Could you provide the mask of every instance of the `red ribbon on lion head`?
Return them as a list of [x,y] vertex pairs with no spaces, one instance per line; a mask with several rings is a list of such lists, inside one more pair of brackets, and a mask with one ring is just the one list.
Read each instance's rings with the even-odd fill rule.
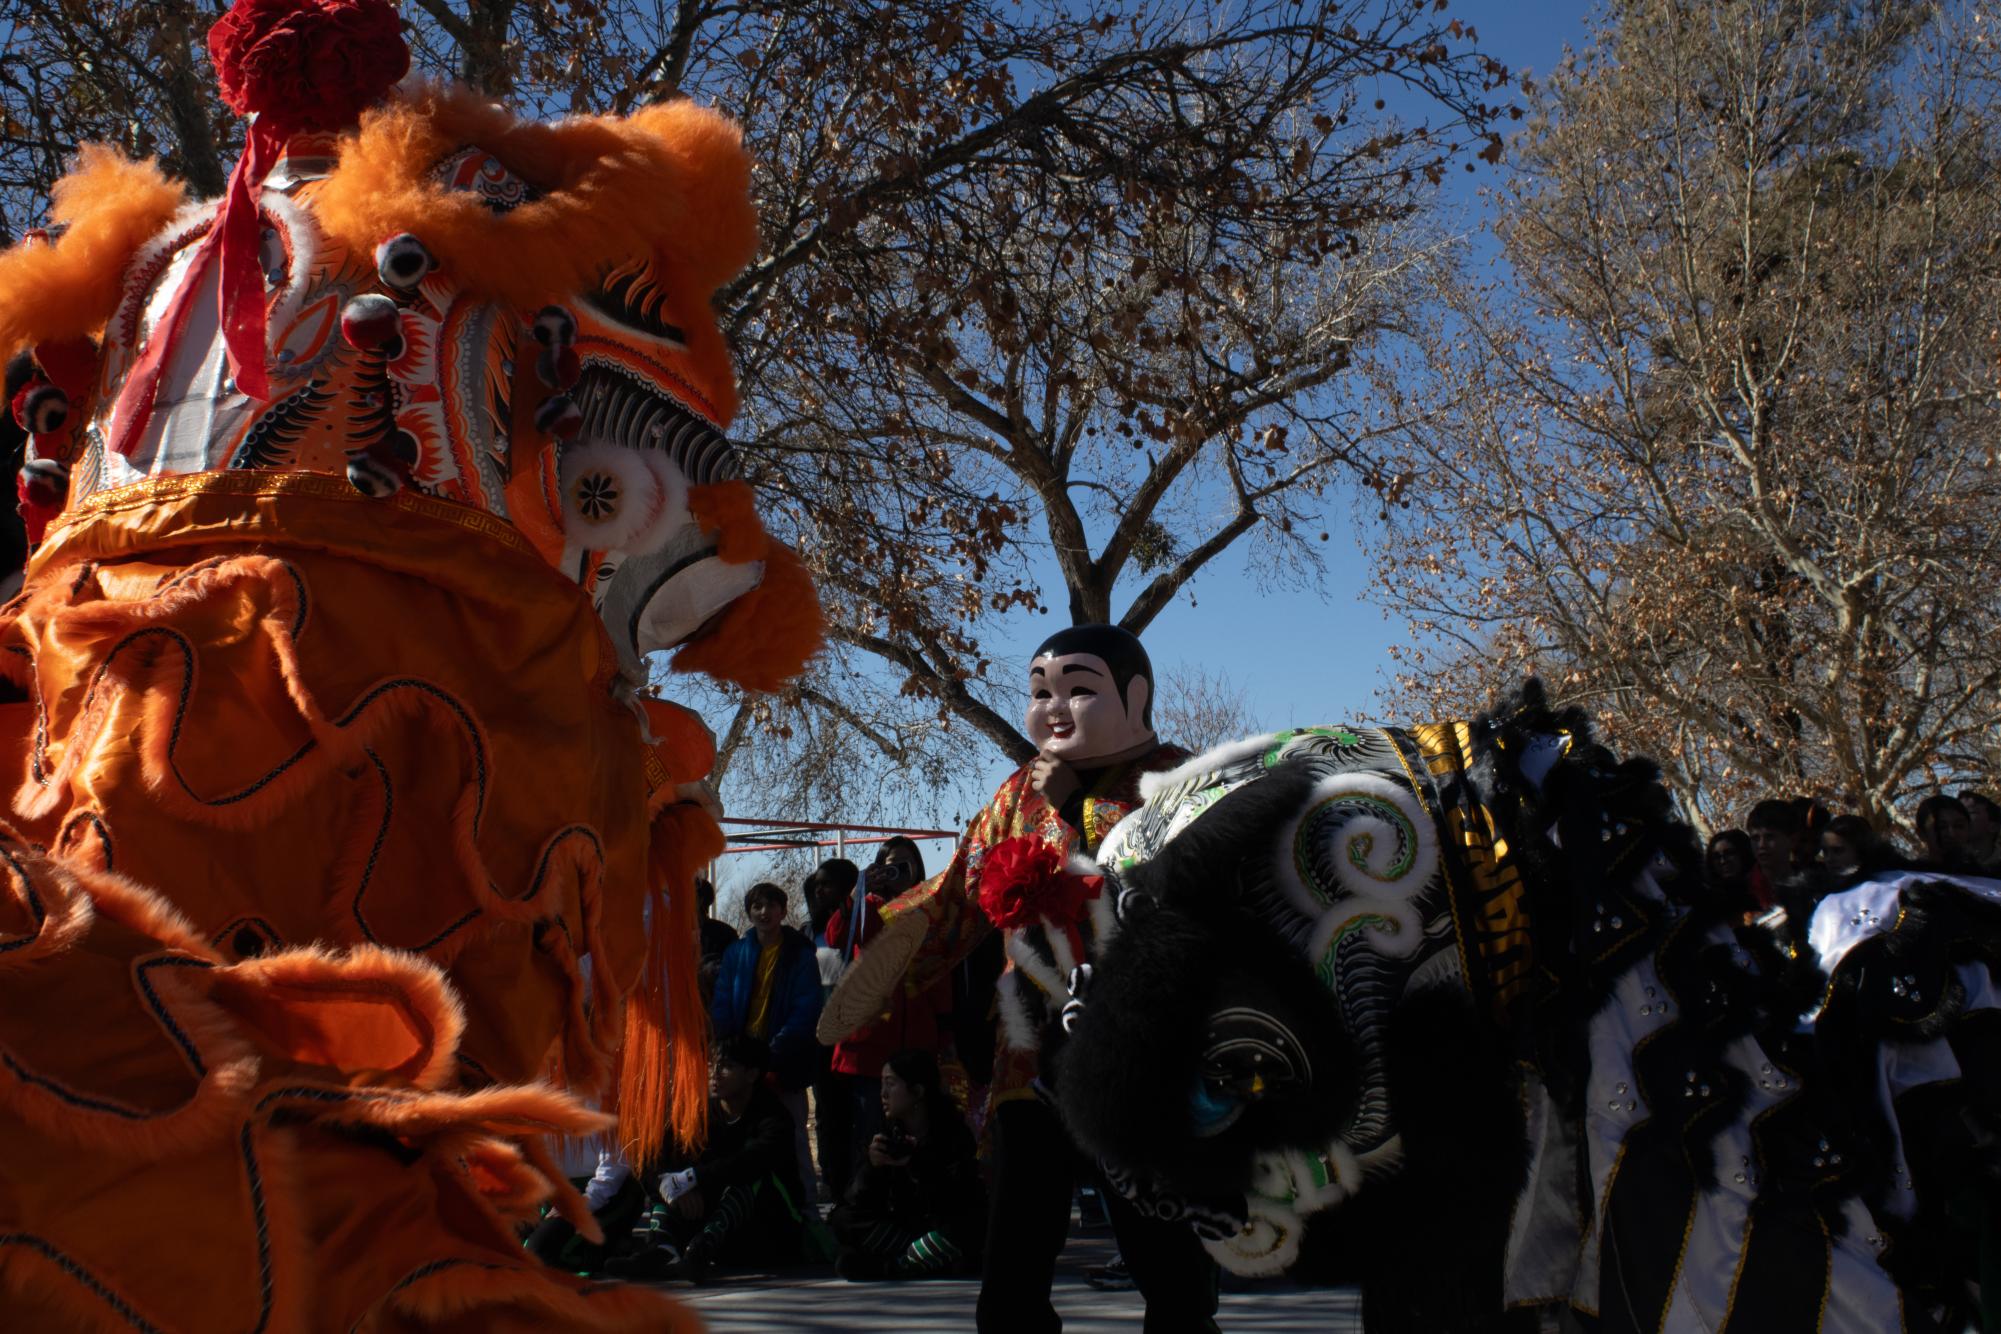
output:
[[289,131],[333,131],[355,124],[361,111],[383,98],[409,69],[409,53],[395,6],[388,0],[240,0],[209,29],[208,43],[224,102],[239,115],[260,114]]
[[1102,876],[1078,876],[1067,871],[1065,854],[1058,847],[1034,835],[1020,835],[989,847],[981,870],[979,902],[987,917],[1002,929],[1016,929],[1036,923],[1042,917],[1062,928],[1075,921],[1087,901],[1098,896],[1102,888]]
[[409,69],[409,50],[392,0],[240,0],[209,28],[208,45],[223,100],[238,115],[254,115],[244,150],[233,171],[215,223],[190,262],[190,274],[126,380],[113,415],[117,425],[109,447],[128,456],[144,432],[166,364],[206,265],[219,259],[222,334],[237,387],[247,398],[268,401],[272,395],[266,358],[267,312],[260,253],[259,189],[293,133],[339,131],[357,123],[361,112],[389,94]]

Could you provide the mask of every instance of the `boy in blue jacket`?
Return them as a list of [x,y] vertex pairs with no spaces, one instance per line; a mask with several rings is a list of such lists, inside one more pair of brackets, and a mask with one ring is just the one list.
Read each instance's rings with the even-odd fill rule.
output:
[[745,910],[752,929],[725,951],[711,1005],[712,1037],[717,1044],[742,1034],[757,1038],[771,1050],[771,1079],[795,1125],[795,1146],[801,1180],[809,1185],[815,1180],[806,1131],[806,1089],[819,1074],[824,1052],[814,1034],[823,999],[815,948],[805,934],[786,924],[788,900],[782,887],[762,881],[745,893]]

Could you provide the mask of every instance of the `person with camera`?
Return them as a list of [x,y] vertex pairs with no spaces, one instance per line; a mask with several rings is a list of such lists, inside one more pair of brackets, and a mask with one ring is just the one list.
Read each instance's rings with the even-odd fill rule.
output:
[[[897,1051],[919,1051],[935,1054],[941,1044],[940,1017],[950,1009],[949,980],[914,996],[899,988],[881,1018],[856,1030],[834,1046],[826,1085],[829,1095],[821,1109],[822,1120],[845,1129],[845,1136],[831,1135],[821,1140],[821,1168],[833,1201],[842,1201],[864,1152],[882,1125],[882,1080],[885,1064]],[[915,842],[896,835],[883,842],[873,864],[863,873],[861,890],[829,917],[822,939],[840,955],[843,969],[857,959],[881,928],[881,905],[925,880],[924,863]]]
[[850,1281],[951,1275],[976,1265],[981,1255],[986,1204],[977,1164],[975,1141],[958,1109],[944,1091],[937,1061],[929,1052],[905,1050],[887,1059],[880,1075],[882,1129],[872,1137],[848,1196],[828,1220],[841,1245],[836,1270]]

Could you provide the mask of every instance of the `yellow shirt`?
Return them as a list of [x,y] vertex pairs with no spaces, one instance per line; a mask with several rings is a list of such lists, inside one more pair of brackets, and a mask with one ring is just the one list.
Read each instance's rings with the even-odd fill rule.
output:
[[776,970],[783,937],[761,950],[756,967],[752,994],[746,1020],[746,1031],[752,1036],[763,1041],[767,1036]]

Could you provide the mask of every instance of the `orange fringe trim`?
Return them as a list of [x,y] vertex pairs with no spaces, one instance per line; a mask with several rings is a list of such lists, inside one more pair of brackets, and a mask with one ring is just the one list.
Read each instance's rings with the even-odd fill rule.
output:
[[696,940],[697,912],[693,882],[697,871],[724,849],[722,830],[708,812],[690,802],[663,806],[653,820],[649,870],[659,891],[652,903],[647,964],[626,1007],[626,1032],[616,1095],[619,1145],[628,1162],[640,1167],[657,1159],[670,1133],[683,1145],[697,1145],[705,1140],[708,1078],[707,1013],[701,998]]
[[90,1153],[132,1159],[185,1155],[213,1145],[229,1136],[247,1114],[262,1064],[255,1050],[226,1011],[202,998],[178,969],[161,969],[150,979],[163,1003],[170,1007],[176,1025],[200,1054],[206,1072],[195,1078],[193,1091],[181,1105],[157,1112],[145,1107],[127,1106],[124,1113],[82,1106],[16,1074],[12,1062],[0,1063],[0,1108],[54,1142],[71,1144]]
[[69,949],[89,931],[95,916],[90,898],[74,875],[31,852],[25,841],[10,827],[0,822],[0,838],[7,860],[0,863],[0,898],[9,908],[0,918],[0,925],[21,924],[20,932],[0,931],[0,940],[11,940],[11,947],[0,954],[0,970],[18,968],[36,960]]
[[554,1192],[553,1182],[529,1162],[521,1146],[506,1140],[474,1134],[450,1133],[438,1136],[429,1146],[437,1161],[462,1177],[462,1182],[503,1226],[527,1222]]
[[703,532],[717,535],[717,556],[726,563],[741,564],[763,560],[771,543],[756,509],[754,493],[748,483],[739,480],[691,486],[688,491],[688,505],[691,516]]
[[456,1073],[456,1051],[465,1023],[463,1009],[440,970],[415,955],[359,944],[340,955],[309,947],[246,960],[218,974],[209,994],[272,1049],[292,1061],[344,1070],[378,1070],[423,1089],[437,1089]]
[[640,701],[649,729],[654,737],[653,751],[660,764],[659,784],[648,798],[654,808],[675,799],[675,790],[679,785],[704,779],[713,768],[716,752],[714,735],[698,714],[683,706],[664,700],[642,697]]
[[86,872],[72,866],[71,871],[88,890],[96,914],[161,943],[162,947],[217,964],[229,962],[196,929],[193,924],[164,898],[125,877],[109,872]]
[[523,1139],[520,1148],[527,1159],[551,1186],[550,1202],[557,1215],[567,1221],[590,1244],[601,1244],[605,1241],[602,1229],[581,1193],[572,1186],[549,1146],[548,1136]]
[[166,227],[183,203],[183,187],[167,179],[153,162],[132,162],[111,148],[91,144],[80,151],[76,170],[53,186],[50,220],[69,229],[52,243],[29,243],[0,254],[0,361],[28,345],[95,334],[117,309],[126,267],[140,248]]

